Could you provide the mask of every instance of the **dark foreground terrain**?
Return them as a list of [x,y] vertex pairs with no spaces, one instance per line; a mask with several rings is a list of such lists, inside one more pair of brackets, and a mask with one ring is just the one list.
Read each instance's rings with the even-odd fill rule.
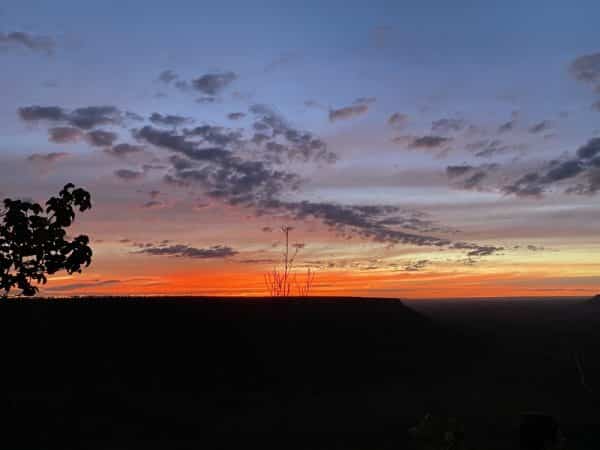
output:
[[412,448],[407,430],[428,412],[441,417],[454,416],[464,425],[468,449],[518,448],[517,431],[520,412],[541,410],[558,418],[571,449],[600,448],[600,307],[578,299],[426,301],[404,302],[382,299],[307,298],[286,300],[213,298],[92,299],[6,301],[0,309],[1,365],[1,448],[43,449],[53,447],[91,449],[265,448],[292,449],[392,449]]

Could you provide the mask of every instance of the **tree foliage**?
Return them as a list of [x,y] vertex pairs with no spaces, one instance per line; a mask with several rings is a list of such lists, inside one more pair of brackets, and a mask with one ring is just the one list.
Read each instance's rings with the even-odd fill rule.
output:
[[48,281],[46,276],[64,270],[68,273],[81,272],[83,266],[90,266],[93,251],[89,246],[89,237],[83,234],[69,240],[65,229],[71,226],[75,218],[75,209],[83,212],[91,208],[91,197],[88,191],[68,183],[59,193],[57,197],[51,197],[45,204],[45,209],[37,203],[19,200],[4,199],[4,209],[0,214],[0,291],[2,296],[7,296],[13,287],[21,290],[20,295],[33,296],[38,292],[38,287],[33,285],[34,282],[44,284]]

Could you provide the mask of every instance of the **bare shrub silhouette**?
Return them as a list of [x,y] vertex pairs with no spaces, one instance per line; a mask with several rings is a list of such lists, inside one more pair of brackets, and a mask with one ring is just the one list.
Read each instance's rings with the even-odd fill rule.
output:
[[308,267],[304,278],[300,283],[295,279],[296,284],[298,293],[298,295],[304,297],[309,297],[315,275],[315,272],[311,270],[312,269]]
[[4,291],[0,296],[6,298],[13,287],[21,290],[20,295],[33,296],[38,292],[38,287],[33,285],[34,282],[46,284],[47,276],[64,269],[68,273],[81,272],[82,266],[89,266],[91,262],[92,250],[89,246],[89,238],[85,235],[79,235],[71,240],[67,239],[65,228],[71,226],[75,217],[75,207],[81,212],[91,209],[91,196],[88,192],[69,183],[59,193],[58,197],[52,197],[47,201],[45,210],[39,204],[20,200],[4,199],[4,208],[0,213],[1,220],[0,225],[0,290]]
[[290,248],[289,235],[293,228],[284,224],[281,229],[285,236],[285,248],[282,257],[283,259],[281,268],[275,267],[269,272],[264,275],[264,281],[270,296],[275,297],[289,297],[292,292],[292,287],[295,286],[299,296],[309,296],[314,279],[315,274],[308,268],[304,280],[299,281],[296,273],[293,273],[294,263],[299,252],[305,245],[301,243],[295,243],[291,244],[292,250]]

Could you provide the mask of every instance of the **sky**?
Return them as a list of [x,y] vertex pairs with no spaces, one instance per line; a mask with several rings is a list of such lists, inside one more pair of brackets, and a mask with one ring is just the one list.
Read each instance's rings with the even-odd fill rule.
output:
[[597,25],[600,8],[598,1],[367,1],[134,1],[106,2],[4,0],[0,9],[0,196],[44,201],[69,181],[91,192],[93,208],[78,216],[71,234],[89,234],[94,252],[92,265],[79,275],[55,274],[40,291],[44,295],[265,295],[264,275],[280,265],[285,242],[281,227],[290,225],[298,284],[309,269],[315,274],[311,294],[409,298],[592,295],[600,285],[600,204],[600,30]]

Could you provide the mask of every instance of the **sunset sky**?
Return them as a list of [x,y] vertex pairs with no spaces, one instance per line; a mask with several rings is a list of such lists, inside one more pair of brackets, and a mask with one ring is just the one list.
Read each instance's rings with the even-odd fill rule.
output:
[[0,196],[44,201],[69,181],[92,192],[93,209],[79,216],[72,232],[89,234],[94,252],[93,263],[81,276],[54,275],[40,293],[47,295],[94,294],[135,294],[264,295],[263,275],[282,259],[282,224],[292,225],[291,242],[304,244],[295,263],[300,274],[310,267],[316,274],[313,294],[406,297],[453,297],[589,295],[600,291],[600,58],[599,1],[527,1],[259,1],[130,1],[108,2],[3,0],[0,10]]

